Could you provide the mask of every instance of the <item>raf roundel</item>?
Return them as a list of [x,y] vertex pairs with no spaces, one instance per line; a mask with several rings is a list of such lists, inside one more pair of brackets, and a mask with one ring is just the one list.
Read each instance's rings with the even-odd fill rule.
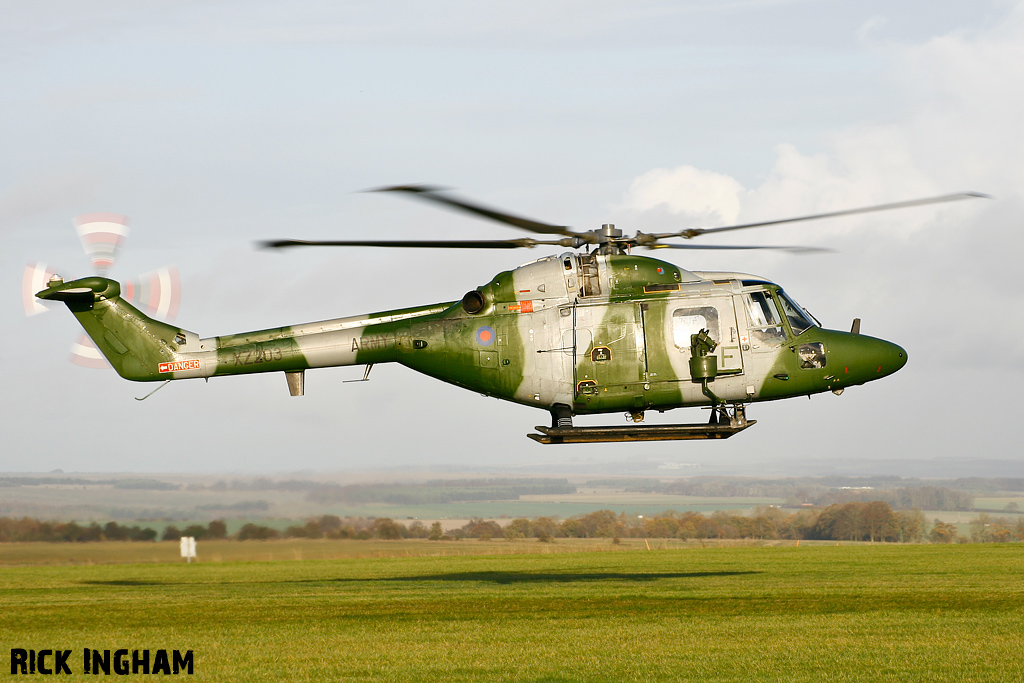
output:
[[479,345],[484,346],[489,346],[493,344],[495,337],[495,332],[493,328],[489,326],[482,326],[476,330],[476,340]]

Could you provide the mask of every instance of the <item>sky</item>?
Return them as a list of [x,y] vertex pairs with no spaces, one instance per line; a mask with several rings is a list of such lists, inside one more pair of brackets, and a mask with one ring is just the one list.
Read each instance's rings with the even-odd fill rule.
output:
[[[0,413],[3,427],[0,472],[318,472],[445,467],[515,468],[565,463],[648,462],[713,464],[809,459],[837,463],[981,457],[1021,461],[1014,437],[1024,382],[1024,307],[1017,292],[1024,196],[1024,3],[1005,0],[902,2],[820,0],[476,2],[139,2],[45,0],[0,3],[0,292]],[[629,234],[770,219],[964,191],[989,193],[991,198],[721,236],[719,243],[803,244],[834,249],[829,254],[674,252],[666,257],[685,269],[752,272],[776,281],[829,328],[846,329],[859,316],[863,331],[907,348],[910,363],[896,375],[843,393],[752,405],[747,414],[759,424],[728,441],[541,446],[524,437],[547,413],[476,395],[395,365],[376,366],[365,384],[360,366],[306,372],[306,396],[291,398],[281,373],[173,383],[145,401],[134,401],[154,388],[66,362],[79,325],[64,309],[27,318],[19,300],[25,263],[43,261],[68,278],[91,274],[71,218],[102,210],[130,216],[131,232],[111,276],[123,280],[170,263],[180,269],[183,291],[177,324],[204,337],[457,299],[493,276],[548,251],[257,250],[254,241],[269,238],[503,239],[523,234],[398,197],[361,192],[369,187],[419,182],[437,184],[520,215],[585,231],[612,222]],[[706,413],[691,408],[648,418],[660,422],[698,422]],[[621,424],[618,414],[576,422]]]

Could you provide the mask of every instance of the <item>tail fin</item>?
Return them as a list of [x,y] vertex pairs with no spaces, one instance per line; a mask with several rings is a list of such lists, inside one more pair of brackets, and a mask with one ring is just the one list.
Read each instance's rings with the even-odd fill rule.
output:
[[121,377],[136,381],[148,381],[168,379],[168,375],[160,372],[161,364],[172,363],[190,339],[197,339],[196,335],[148,317],[126,301],[120,295],[120,285],[114,280],[96,276],[65,283],[60,280],[51,280],[47,289],[35,294],[42,299],[63,301],[83,326],[86,332]]

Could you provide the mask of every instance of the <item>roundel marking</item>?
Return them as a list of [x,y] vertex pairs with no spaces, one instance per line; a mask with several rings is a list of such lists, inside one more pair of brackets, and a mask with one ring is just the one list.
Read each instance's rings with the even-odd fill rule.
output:
[[489,326],[482,326],[476,330],[476,340],[479,345],[484,346],[489,346],[493,344],[495,337],[495,332],[493,328]]

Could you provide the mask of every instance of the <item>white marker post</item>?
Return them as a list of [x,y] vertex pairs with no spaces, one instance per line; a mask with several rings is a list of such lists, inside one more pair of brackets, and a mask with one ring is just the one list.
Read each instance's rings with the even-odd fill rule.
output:
[[189,564],[192,558],[196,558],[196,541],[194,537],[181,537],[180,542],[180,552],[182,557],[186,559]]

